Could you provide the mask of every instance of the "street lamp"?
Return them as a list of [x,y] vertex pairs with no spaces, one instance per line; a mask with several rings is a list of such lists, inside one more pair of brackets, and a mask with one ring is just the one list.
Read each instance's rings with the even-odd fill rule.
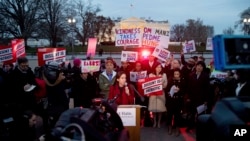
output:
[[247,33],[247,35],[250,35],[250,18],[244,18],[243,21],[244,25],[245,33]]
[[72,33],[71,42],[72,55],[72,59],[74,59],[74,35],[73,26],[76,22],[77,21],[73,18],[69,18],[68,21],[68,23],[72,26],[71,35]]

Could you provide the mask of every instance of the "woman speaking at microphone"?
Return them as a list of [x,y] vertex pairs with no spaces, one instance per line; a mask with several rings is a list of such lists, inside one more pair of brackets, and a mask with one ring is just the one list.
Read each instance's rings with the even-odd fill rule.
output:
[[126,77],[126,73],[122,71],[119,71],[116,76],[116,80],[114,84],[110,88],[109,94],[109,98],[108,99],[115,102],[118,105],[125,105],[134,104],[134,92],[132,88],[128,85],[127,84]]

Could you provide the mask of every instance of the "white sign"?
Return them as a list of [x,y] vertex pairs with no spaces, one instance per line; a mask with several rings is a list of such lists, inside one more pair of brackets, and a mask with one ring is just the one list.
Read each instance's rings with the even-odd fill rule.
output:
[[115,46],[129,46],[138,45],[136,46],[140,45],[141,39],[141,32],[142,32],[140,28],[131,28],[127,29],[115,29],[116,37],[115,35],[116,39]]
[[196,51],[195,43],[194,40],[191,40],[183,44],[184,48],[183,46],[183,53],[187,53]]
[[128,51],[122,51],[121,56],[121,61],[124,62],[136,62],[138,58],[138,52]]
[[213,50],[213,47],[212,38],[207,38],[206,49],[207,50]]
[[147,71],[141,71],[139,72],[130,72],[130,81],[133,82],[138,82],[139,79],[143,79],[147,77]]
[[12,60],[13,58],[12,48],[8,48],[4,49],[0,49],[0,62],[9,61],[7,60]]
[[154,50],[154,51],[152,55],[159,59],[163,61],[165,61],[169,58],[170,54],[170,52],[169,51],[165,49],[160,47],[156,47]]
[[81,71],[84,72],[96,72],[100,70],[100,64],[101,66],[100,60],[82,60],[81,67]]
[[45,61],[45,64],[48,64],[52,62],[62,63],[66,61],[66,57],[61,57],[63,58],[57,58],[50,60]]
[[124,126],[136,126],[136,108],[119,108],[118,106],[117,111],[117,112],[120,117],[122,121]]
[[57,51],[43,54],[43,60],[48,60],[58,58],[67,56],[66,55],[66,50],[60,50],[62,51]]

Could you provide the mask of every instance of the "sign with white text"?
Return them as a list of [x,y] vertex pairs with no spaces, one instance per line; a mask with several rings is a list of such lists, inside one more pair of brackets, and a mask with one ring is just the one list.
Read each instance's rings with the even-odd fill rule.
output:
[[139,78],[137,85],[138,83],[138,90],[139,92],[144,94],[145,95],[161,95],[163,94],[162,89],[163,91],[162,82],[162,77],[148,77],[150,78],[140,79]]
[[37,49],[38,61],[38,65],[40,66],[44,66],[42,65],[48,64],[53,61],[60,63],[67,61],[66,60],[66,49],[64,48],[39,48]]

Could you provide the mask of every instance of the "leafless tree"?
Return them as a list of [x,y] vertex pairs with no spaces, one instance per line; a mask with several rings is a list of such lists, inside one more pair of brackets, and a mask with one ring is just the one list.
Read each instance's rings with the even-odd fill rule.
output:
[[39,35],[49,39],[52,47],[56,47],[58,41],[62,41],[62,38],[66,35],[67,25],[68,27],[67,19],[65,11],[66,7],[66,3],[68,3],[68,0],[43,0],[42,2],[41,9],[40,13],[42,16],[40,20],[39,27]]
[[5,25],[4,26],[4,32],[8,35],[14,36],[16,38],[21,38],[25,39],[25,43],[27,43],[26,41],[29,36],[31,36],[32,32],[36,30],[37,28],[37,24],[39,17],[40,19],[39,14],[36,13],[38,12],[40,5],[41,0],[1,0],[0,3],[0,16],[5,18],[0,22]]
[[173,25],[171,28],[171,40],[180,42],[183,41],[184,36],[185,26],[184,24],[175,24],[177,25]]
[[240,20],[236,21],[235,26],[235,28],[240,28],[241,31],[246,34],[250,35],[250,24],[247,20],[247,22],[244,22],[244,19],[250,19],[250,7],[246,8],[248,9],[243,10],[240,14]]
[[234,34],[234,29],[232,27],[228,27],[228,28],[223,30],[223,34],[232,35]]

